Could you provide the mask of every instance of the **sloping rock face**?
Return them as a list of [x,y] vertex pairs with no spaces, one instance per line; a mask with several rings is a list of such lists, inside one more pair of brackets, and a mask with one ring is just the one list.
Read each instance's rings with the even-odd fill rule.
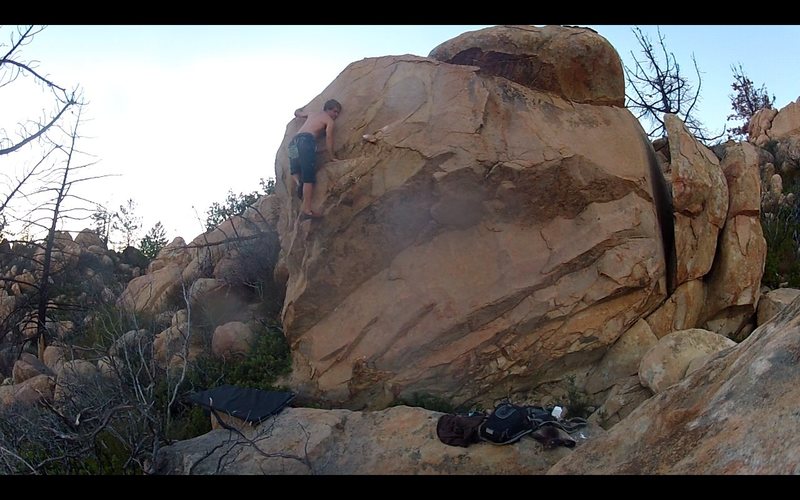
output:
[[765,294],[759,302],[757,309],[757,324],[761,325],[770,320],[784,308],[793,302],[800,294],[800,290],[789,288],[774,289]]
[[421,391],[463,402],[498,397],[560,377],[569,369],[588,369],[624,331],[665,299],[664,251],[652,194],[653,183],[662,182],[651,148],[635,118],[625,109],[574,103],[483,72],[473,66],[454,65],[414,56],[370,58],[351,64],[306,109],[321,109],[326,99],[337,98],[344,108],[336,123],[336,155],[346,160],[321,165],[313,205],[326,216],[320,221],[298,221],[298,200],[293,197],[285,147],[302,122],[292,121],[276,160],[277,194],[284,200],[279,230],[288,283],[281,319],[293,351],[293,390],[350,408],[379,407]]
[[692,361],[703,356],[715,353],[723,349],[737,345],[733,341],[721,335],[706,330],[693,328],[693,329],[675,331],[662,338],[642,357],[639,368],[638,373],[642,385],[651,389],[654,393],[658,393],[682,379],[686,373]]
[[722,352],[681,382],[645,402],[606,434],[587,443],[548,472],[557,474],[800,474],[800,436],[797,432],[797,409],[800,404],[800,377],[797,366],[800,355],[800,299],[797,299],[769,322],[761,326],[737,346]]
[[553,92],[566,99],[576,102],[620,106],[624,106],[624,84],[622,64],[617,52],[609,42],[591,29],[578,27],[547,26],[542,28],[530,26],[499,26],[465,33],[442,44],[432,50],[428,57],[448,63],[479,66],[483,72],[503,77],[532,89]]
[[[465,448],[446,445],[436,436],[436,425],[441,413],[418,408],[400,406],[377,412],[354,412],[346,410],[324,410],[305,408],[288,408],[255,428],[242,429],[250,443],[225,429],[219,429],[193,439],[162,448],[156,461],[156,473],[161,474],[387,474],[519,474],[540,475],[572,451],[562,446],[547,450],[533,438],[525,437],[513,445],[499,446],[483,442]],[[595,435],[604,433],[599,427],[592,425],[574,434],[577,449]],[[261,453],[251,445],[256,442]]]

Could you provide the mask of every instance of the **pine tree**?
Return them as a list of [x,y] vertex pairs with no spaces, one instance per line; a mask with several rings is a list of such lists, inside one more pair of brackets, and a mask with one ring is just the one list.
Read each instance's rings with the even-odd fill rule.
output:
[[158,221],[147,233],[140,243],[140,251],[149,259],[154,259],[158,253],[168,242],[165,231],[160,221]]
[[110,232],[112,228],[112,222],[114,218],[114,214],[110,212],[103,206],[98,204],[97,206],[97,210],[90,216],[94,224],[94,231],[107,246],[109,241]]
[[731,128],[728,135],[730,139],[744,139],[748,133],[748,125],[750,120],[755,113],[762,109],[771,109],[775,99],[774,95],[770,98],[769,93],[764,84],[758,89],[756,89],[751,79],[746,76],[741,65],[731,67],[734,77],[734,81],[731,86],[735,93],[729,95],[734,113],[728,116],[728,121],[735,120],[742,120],[744,123],[739,126]]
[[259,182],[262,192],[254,191],[250,193],[244,193],[234,194],[232,190],[229,190],[224,204],[214,202],[207,210],[206,229],[209,231],[213,230],[217,225],[234,216],[243,214],[248,207],[253,204],[263,195],[275,194],[275,179],[271,178],[267,179],[261,178]]
[[130,198],[124,205],[120,205],[119,211],[115,214],[116,218],[113,225],[113,229],[123,232],[125,240],[125,247],[130,246],[136,241],[136,234],[140,228],[141,218],[135,215],[136,202]]

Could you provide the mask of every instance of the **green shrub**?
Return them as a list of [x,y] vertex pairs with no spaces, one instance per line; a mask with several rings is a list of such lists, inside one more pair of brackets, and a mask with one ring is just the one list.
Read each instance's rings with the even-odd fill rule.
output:
[[289,346],[280,328],[274,326],[265,329],[264,333],[258,336],[253,350],[245,359],[231,363],[225,377],[229,384],[262,389],[274,389],[273,385],[278,377],[288,374],[291,368],[291,360]]
[[414,407],[420,407],[428,410],[446,413],[453,413],[459,411],[450,401],[438,396],[427,393],[422,393],[414,392],[411,397],[399,399],[392,406],[404,405]]
[[125,326],[124,315],[114,306],[101,306],[92,311],[90,320],[85,324],[83,328],[76,332],[71,341],[76,346],[89,348],[92,347],[107,347],[113,342],[113,338],[118,336],[125,332]]
[[152,331],[162,331],[167,325],[159,324],[152,315],[139,314],[135,317],[114,305],[101,305],[92,309],[87,316],[89,320],[74,332],[73,336],[69,339],[71,344],[86,348],[97,348],[103,350],[108,347],[123,334],[132,330],[145,329]]
[[771,288],[776,288],[785,283],[792,287],[800,287],[800,261],[798,261],[798,245],[800,241],[800,206],[781,206],[775,213],[761,213],[761,222],[767,249],[764,274],[761,283]]
[[203,408],[196,406],[192,406],[184,409],[171,423],[170,427],[167,431],[167,437],[171,440],[184,440],[196,437],[211,431],[211,423],[210,416]]
[[273,390],[278,389],[274,384],[278,378],[289,373],[291,366],[290,349],[280,326],[273,324],[264,326],[264,330],[258,335],[252,350],[244,359],[223,360],[206,356],[201,357],[196,360],[189,374],[189,383],[197,390],[203,390],[227,384],[266,390]]
[[93,475],[138,475],[142,473],[140,467],[133,462],[128,463],[128,459],[131,455],[131,450],[109,431],[103,431],[98,434],[95,443],[95,453],[96,459],[87,459],[84,465],[87,473]]
[[588,398],[588,394],[577,386],[574,376],[569,376],[566,378],[567,382],[567,399],[566,406],[568,417],[579,417],[586,418],[592,413],[593,409],[592,405]]
[[261,178],[259,184],[262,192],[257,191],[235,194],[229,188],[225,201],[222,203],[215,202],[207,209],[206,228],[209,231],[213,230],[217,225],[234,216],[243,214],[246,209],[257,201],[263,194],[273,194],[275,191],[275,178],[266,179]]
[[762,147],[771,154],[772,154],[774,158],[777,153],[778,145],[779,145],[779,141],[774,139],[771,139]]

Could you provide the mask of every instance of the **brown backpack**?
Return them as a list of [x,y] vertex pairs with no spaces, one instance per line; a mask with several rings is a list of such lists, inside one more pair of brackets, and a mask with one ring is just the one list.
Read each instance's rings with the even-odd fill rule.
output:
[[437,435],[441,442],[453,446],[467,447],[471,444],[479,441],[479,428],[481,424],[486,418],[485,414],[479,412],[475,412],[466,415],[448,414],[442,415],[437,422]]

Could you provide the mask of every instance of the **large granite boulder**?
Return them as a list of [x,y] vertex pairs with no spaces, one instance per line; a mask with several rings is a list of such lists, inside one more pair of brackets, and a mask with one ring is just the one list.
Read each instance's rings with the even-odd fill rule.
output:
[[370,58],[350,64],[306,109],[321,109],[326,99],[337,98],[344,108],[336,123],[335,152],[343,161],[320,164],[313,204],[325,217],[318,221],[300,221],[285,148],[302,121],[292,120],[276,159],[277,191],[283,205],[279,228],[287,286],[282,318],[293,351],[294,371],[291,384],[298,392],[352,408],[379,407],[422,391],[461,402],[496,397],[563,377],[567,369],[587,369],[638,319],[650,313],[666,296],[664,251],[653,191],[665,187],[653,151],[636,119],[626,109],[573,102],[490,75],[474,66],[456,65],[414,56]]

